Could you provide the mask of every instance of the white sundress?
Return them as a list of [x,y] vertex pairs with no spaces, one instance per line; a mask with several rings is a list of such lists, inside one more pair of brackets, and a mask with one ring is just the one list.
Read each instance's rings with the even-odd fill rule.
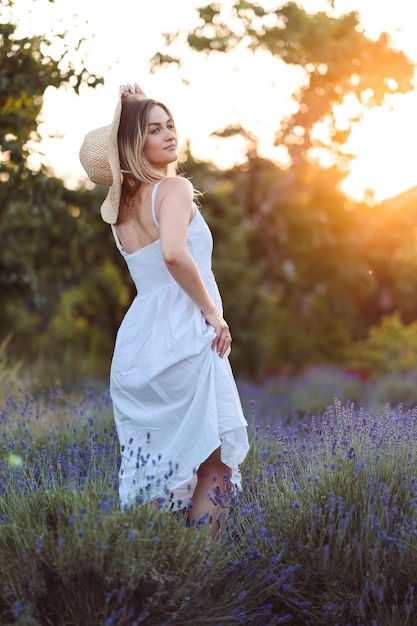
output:
[[[125,253],[113,226],[112,228],[117,246],[125,260],[137,290],[137,294],[123,320],[117,334],[110,375],[110,389],[116,425],[120,442],[121,462],[119,477],[120,504],[123,508],[163,498],[167,507],[174,510],[188,505],[196,482],[196,469],[221,445],[221,460],[232,469],[232,483],[241,488],[240,467],[248,451],[247,425],[227,355],[221,359],[211,346],[216,331],[206,321],[200,310],[174,279],[165,265],[158,240],[133,253]],[[198,267],[205,285],[218,308],[222,310],[221,298],[211,269],[212,237],[209,228],[197,209],[188,229],[187,246]],[[152,215],[158,230],[159,226],[155,213],[156,183],[152,191]]]

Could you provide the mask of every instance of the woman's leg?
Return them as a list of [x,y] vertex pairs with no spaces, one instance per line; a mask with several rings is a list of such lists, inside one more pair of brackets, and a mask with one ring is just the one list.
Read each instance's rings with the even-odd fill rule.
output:
[[224,527],[226,519],[230,496],[230,480],[232,472],[230,468],[221,461],[220,446],[202,463],[197,471],[197,483],[192,498],[192,504],[188,514],[188,523],[196,525],[203,522],[212,525],[212,537],[216,538]]

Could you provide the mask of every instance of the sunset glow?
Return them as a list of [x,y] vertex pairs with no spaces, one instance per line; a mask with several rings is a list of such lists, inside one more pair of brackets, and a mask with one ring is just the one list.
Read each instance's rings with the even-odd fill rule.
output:
[[[120,82],[138,80],[148,94],[166,102],[173,111],[183,139],[191,138],[191,148],[196,158],[213,161],[218,167],[226,168],[244,160],[246,146],[242,137],[226,140],[211,136],[214,132],[231,124],[240,125],[259,139],[258,147],[261,154],[278,162],[285,160],[285,150],[273,146],[273,138],[282,117],[294,111],[291,96],[300,79],[300,71],[263,52],[212,56],[208,58],[202,54],[195,54],[184,60],[184,75],[174,67],[149,74],[148,61],[163,43],[161,33],[192,28],[196,21],[195,8],[204,4],[199,0],[184,0],[180,6],[167,0],[155,0],[156,11],[137,20],[126,19],[130,10],[129,0],[120,0],[117,12],[104,13],[101,0],[73,0],[70,6],[60,0],[52,4],[45,0],[37,0],[36,5],[20,0],[15,7],[31,7],[30,27],[39,33],[56,32],[72,23],[77,27],[74,35],[82,35],[82,25],[89,21],[85,34],[88,68],[105,77],[105,87],[94,90],[82,89],[80,98],[68,91],[47,89],[40,131],[45,138],[42,144],[44,159],[69,185],[76,186],[85,176],[78,160],[78,149],[86,132],[95,126],[107,124],[111,118]],[[351,171],[343,185],[343,191],[358,201],[369,191],[376,201],[394,195],[417,184],[417,125],[415,121],[417,95],[415,91],[409,94],[390,96],[384,106],[370,111],[354,129],[346,148],[356,156],[351,165]],[[396,46],[401,47],[412,59],[417,60],[417,41],[414,34],[414,9],[408,0],[398,0],[393,14],[392,4],[384,0],[335,0],[335,10],[341,12],[358,9],[367,34],[376,38],[383,29],[389,31]],[[309,10],[322,10],[329,4],[322,0],[305,0],[302,4]],[[29,27],[29,18],[22,18],[22,29]],[[57,134],[59,138],[47,139],[49,134]],[[265,0],[265,6],[277,5]]]

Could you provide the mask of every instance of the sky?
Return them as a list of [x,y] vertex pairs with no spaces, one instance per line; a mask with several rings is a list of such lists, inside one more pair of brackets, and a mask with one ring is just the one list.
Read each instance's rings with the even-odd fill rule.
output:
[[[116,0],[54,0],[15,0],[12,16],[14,23],[18,17],[22,34],[41,33],[53,39],[53,34],[66,30],[74,48],[80,36],[85,38],[83,49],[88,70],[104,77],[106,85],[95,89],[83,88],[78,97],[68,89],[47,88],[41,125],[43,160],[70,186],[76,186],[86,177],[78,158],[79,147],[88,130],[110,123],[115,109],[120,84],[136,80],[148,95],[166,103],[172,110],[180,136],[189,141],[194,156],[203,160],[212,160],[218,167],[226,168],[244,160],[243,139],[226,140],[212,137],[211,133],[228,125],[238,123],[258,136],[260,154],[278,161],[283,159],[283,149],[271,145],[281,117],[293,110],[291,95],[302,75],[264,52],[221,55],[211,58],[199,53],[186,57],[182,74],[174,67],[149,73],[149,60],[162,46],[164,32],[187,31],[197,23],[196,7],[208,4],[201,0]],[[371,112],[352,136],[350,146],[359,154],[344,185],[345,192],[360,200],[367,188],[374,188],[376,201],[392,196],[417,184],[417,125],[414,120],[417,109],[417,91],[410,94],[392,96],[385,107]],[[395,5],[389,0],[335,0],[335,8],[339,13],[357,9],[368,36],[377,38],[383,29],[390,33],[394,43],[417,62],[417,39],[415,35],[415,9],[413,0],[396,0]],[[310,12],[326,7],[325,0],[304,0],[300,3]],[[266,8],[277,7],[278,1],[262,0]],[[231,0],[224,0],[223,5],[231,4]]]

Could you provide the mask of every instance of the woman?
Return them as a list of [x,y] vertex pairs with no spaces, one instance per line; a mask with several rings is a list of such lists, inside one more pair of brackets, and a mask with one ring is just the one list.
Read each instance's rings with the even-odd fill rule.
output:
[[92,182],[111,186],[108,195],[101,208],[102,218],[111,225],[117,247],[125,259],[138,292],[118,331],[111,368],[110,390],[121,448],[120,495],[122,507],[151,502],[165,505],[173,509],[188,507],[188,520],[191,525],[203,519],[213,524],[212,535],[216,535],[224,520],[231,488],[240,486],[239,467],[248,450],[246,424],[228,358],[231,342],[229,328],[223,317],[221,300],[211,268],[212,238],[209,230],[194,201],[194,190],[189,180],[175,175],[175,164],[178,158],[176,129],[170,112],[164,104],[146,98],[138,84],[122,86],[113,124],[91,132],[86,137],[80,151],[80,159]]

